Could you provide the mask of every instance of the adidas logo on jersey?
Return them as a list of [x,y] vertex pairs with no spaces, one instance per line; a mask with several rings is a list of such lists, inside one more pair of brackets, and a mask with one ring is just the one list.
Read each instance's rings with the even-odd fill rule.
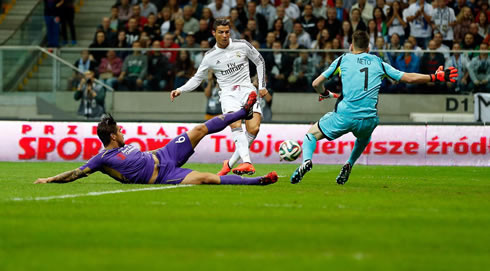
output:
[[222,63],[218,60],[217,60],[216,65]]

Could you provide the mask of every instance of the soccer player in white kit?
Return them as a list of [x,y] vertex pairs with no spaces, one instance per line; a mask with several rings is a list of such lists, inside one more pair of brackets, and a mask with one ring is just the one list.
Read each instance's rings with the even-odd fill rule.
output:
[[[251,80],[249,70],[249,59],[255,64],[257,68],[259,96],[264,97],[268,92],[266,88],[265,77],[265,61],[258,51],[248,42],[244,40],[234,40],[230,39],[230,23],[227,19],[219,18],[214,22],[212,34],[216,39],[216,45],[206,53],[197,71],[191,79],[184,85],[171,92],[170,97],[172,101],[183,93],[196,89],[207,76],[208,69],[212,69],[216,77],[221,90],[220,99],[223,113],[239,111],[246,101],[248,96],[251,91],[257,91]],[[230,124],[232,131],[232,135],[236,148],[235,152],[230,159],[224,161],[222,170],[217,174],[221,176],[228,174],[236,162],[241,158],[243,163],[233,169],[233,173],[240,175],[246,174],[253,175],[255,171],[250,158],[249,147],[259,132],[262,114],[259,101],[254,105],[253,115],[245,121],[246,128],[246,132],[243,132],[241,120]]]

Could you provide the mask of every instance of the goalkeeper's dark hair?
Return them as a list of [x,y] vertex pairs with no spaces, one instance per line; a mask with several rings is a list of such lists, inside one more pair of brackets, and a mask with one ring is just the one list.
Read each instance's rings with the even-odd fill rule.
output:
[[360,50],[367,50],[369,46],[369,41],[370,39],[368,34],[366,31],[358,30],[354,32],[352,36],[352,41],[355,48],[355,49]]
[[218,18],[214,21],[213,26],[213,30],[216,31],[218,26],[230,26],[230,21],[228,19],[224,18]]
[[117,123],[114,119],[111,114],[107,114],[102,116],[101,120],[98,124],[97,129],[97,134],[99,138],[102,142],[104,146],[107,146],[111,141],[111,134],[117,134]]

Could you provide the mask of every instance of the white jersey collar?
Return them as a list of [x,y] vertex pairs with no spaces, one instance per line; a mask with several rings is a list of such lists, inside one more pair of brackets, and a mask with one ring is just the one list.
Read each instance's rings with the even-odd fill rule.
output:
[[218,47],[218,46],[216,42],[215,47],[217,50],[225,50],[229,48],[230,48],[230,47],[232,44],[232,40],[230,37],[229,42],[229,43],[227,47],[226,48],[222,48]]

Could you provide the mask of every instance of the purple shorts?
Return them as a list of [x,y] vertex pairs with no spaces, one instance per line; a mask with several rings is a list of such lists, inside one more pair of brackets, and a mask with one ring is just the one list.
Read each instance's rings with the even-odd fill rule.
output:
[[192,145],[186,133],[183,133],[172,140],[164,147],[157,150],[156,155],[159,161],[159,172],[155,184],[180,184],[186,176],[192,171],[191,169],[181,168],[181,166],[185,164],[189,158],[194,152]]

